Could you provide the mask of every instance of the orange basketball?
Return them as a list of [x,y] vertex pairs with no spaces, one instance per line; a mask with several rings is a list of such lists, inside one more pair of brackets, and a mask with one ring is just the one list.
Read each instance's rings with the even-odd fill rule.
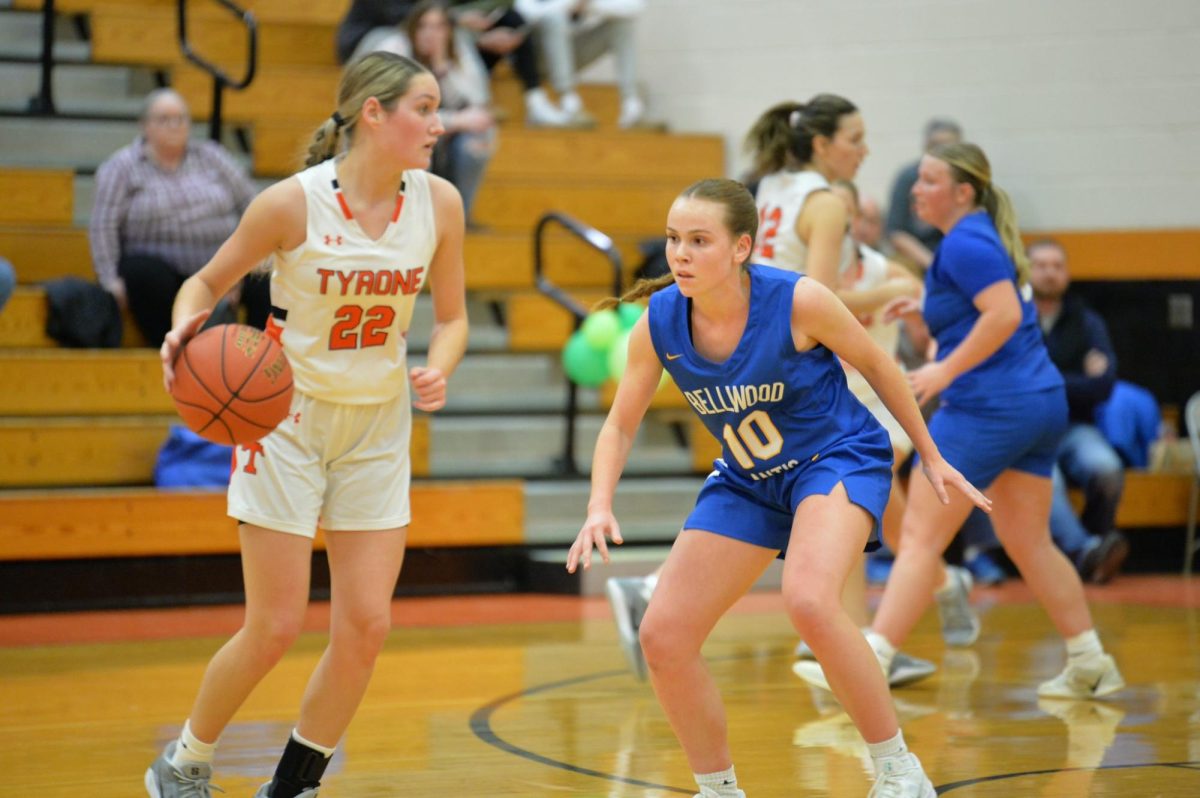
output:
[[205,329],[185,344],[175,363],[175,380],[172,396],[179,413],[189,428],[206,439],[226,445],[245,445],[258,440],[270,432],[288,415],[293,391],[292,372],[281,345],[262,331],[245,325],[227,324]]

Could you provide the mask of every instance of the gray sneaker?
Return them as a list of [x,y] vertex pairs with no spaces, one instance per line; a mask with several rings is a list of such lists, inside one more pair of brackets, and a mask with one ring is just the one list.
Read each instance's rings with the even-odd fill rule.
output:
[[[929,661],[907,655],[901,652],[897,652],[892,661],[887,676],[889,687],[901,687],[925,678],[936,672],[937,668],[935,664]],[[795,648],[796,659],[815,662],[815,656],[810,647],[802,640]]]
[[969,604],[969,595],[973,585],[973,579],[969,571],[958,566],[946,565],[950,589],[935,594],[944,641],[949,645],[963,647],[971,645],[979,636],[981,623]]
[[211,774],[211,765],[203,763],[186,763],[182,769],[174,766],[171,762],[178,742],[170,742],[163,752],[152,764],[145,774],[144,783],[150,798],[211,798],[212,791],[225,792],[220,788],[210,784]]
[[649,602],[650,590],[646,580],[640,577],[615,577],[607,579],[605,588],[618,630],[622,650],[632,671],[639,680],[645,681],[647,677],[647,668],[639,637],[639,628]]
[[[253,798],[270,798],[269,789],[272,782],[268,782],[260,787]],[[317,798],[319,788],[310,788],[298,794],[295,798]]]

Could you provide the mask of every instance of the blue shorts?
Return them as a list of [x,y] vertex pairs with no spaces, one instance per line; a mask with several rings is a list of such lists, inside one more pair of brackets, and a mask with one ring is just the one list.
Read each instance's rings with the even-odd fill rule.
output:
[[889,497],[892,478],[892,447],[885,431],[876,425],[872,434],[839,443],[838,447],[821,454],[818,458],[764,480],[755,481],[731,469],[719,459],[698,495],[695,507],[686,520],[683,528],[704,530],[785,553],[791,534],[796,509],[807,496],[828,494],[841,482],[850,500],[868,512],[875,521],[866,550],[878,548],[883,515]]
[[980,490],[986,490],[1004,470],[1012,469],[1050,478],[1061,439],[1067,428],[1067,406],[1065,390],[1060,387],[1052,389],[968,407],[945,405],[937,410],[929,424],[930,433],[942,456]]

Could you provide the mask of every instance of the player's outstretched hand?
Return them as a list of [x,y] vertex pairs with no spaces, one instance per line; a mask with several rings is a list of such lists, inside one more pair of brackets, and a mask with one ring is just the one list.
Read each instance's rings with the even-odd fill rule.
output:
[[433,412],[444,407],[446,402],[446,377],[438,368],[415,367],[410,370],[410,380],[415,396],[413,406],[422,411]]
[[590,568],[593,549],[598,550],[605,565],[610,561],[606,538],[611,538],[614,544],[621,545],[623,541],[618,523],[611,511],[599,511],[590,513],[576,539],[569,550],[566,567],[569,573],[574,573],[581,562],[584,571]]
[[184,344],[194,336],[210,315],[211,310],[203,310],[186,319],[167,333],[160,349],[160,356],[163,367],[163,384],[169,395],[172,391],[175,377],[174,372],[174,364]]
[[921,461],[922,469],[943,504],[949,504],[949,495],[947,491],[947,486],[951,486],[964,495],[976,506],[985,511],[990,513],[992,508],[992,501],[982,493],[956,469],[943,459],[939,457],[931,461],[922,456]]

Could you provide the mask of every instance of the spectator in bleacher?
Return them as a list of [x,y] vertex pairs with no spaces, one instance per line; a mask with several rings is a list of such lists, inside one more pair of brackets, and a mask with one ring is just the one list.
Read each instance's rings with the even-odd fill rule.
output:
[[490,92],[488,76],[480,59],[459,56],[471,46],[455,36],[455,25],[446,4],[440,0],[421,0],[406,22],[406,32],[413,48],[413,57],[436,77],[441,93],[441,117],[446,133],[438,140],[430,171],[451,181],[461,193],[469,227],[474,227],[472,211],[475,197],[487,165],[495,149],[496,120],[489,108]]
[[644,6],[644,0],[515,0],[515,9],[536,28],[540,37],[551,84],[559,98],[561,110],[569,116],[572,125],[586,127],[594,125],[594,119],[585,109],[576,89],[578,71],[611,51],[616,59],[617,81],[621,96],[618,124],[621,128],[634,128],[642,122],[645,109],[637,90],[635,23]]
[[[396,35],[416,4],[408,0],[352,0],[349,7],[336,32],[336,56],[339,64],[347,64],[376,49],[381,42]],[[410,55],[405,38],[405,45],[398,54]]]
[[459,29],[469,32],[489,74],[502,59],[507,57],[524,90],[526,124],[534,126],[562,127],[570,124],[570,117],[553,103],[542,88],[538,55],[530,24],[513,8],[514,0],[449,0],[450,11]]
[[2,310],[14,292],[16,280],[13,265],[6,259],[0,256],[0,310]]
[[[912,208],[912,188],[916,184],[919,159],[904,167],[897,175],[893,183],[886,225],[887,236],[896,255],[916,266],[922,273],[932,263],[933,253],[943,236],[942,232],[918,218]],[[935,118],[926,123],[923,152],[937,145],[959,143],[962,139],[962,129],[955,121],[942,118]]]
[[883,211],[877,200],[871,196],[863,194],[860,199],[857,213],[852,217],[851,226],[851,232],[854,239],[860,243],[869,247],[876,251],[886,254],[888,248],[884,239],[884,226]]
[[[148,345],[158,347],[170,329],[172,300],[185,280],[207,262],[233,231],[255,192],[255,188],[242,166],[217,142],[190,140],[190,114],[184,99],[172,89],[157,89],[145,97],[138,138],[103,162],[96,173],[96,193],[89,226],[89,242],[98,283],[130,311]],[[269,288],[263,276],[248,277],[239,290],[247,310],[247,322],[262,328],[269,310]],[[239,295],[237,288],[226,301],[235,302]]]
[[[1030,245],[1027,250],[1031,268],[1030,280],[1041,327],[1051,359],[1062,374],[1066,384],[1070,424],[1060,446],[1053,475],[1054,489],[1051,517],[1051,534],[1061,550],[1072,559],[1084,580],[1104,584],[1118,572],[1130,549],[1127,539],[1114,528],[1116,512],[1123,491],[1124,465],[1121,458],[1094,422],[1096,408],[1111,395],[1116,378],[1116,359],[1105,321],[1079,297],[1068,292],[1070,281],[1066,252],[1059,242],[1046,238]],[[1076,515],[1067,495],[1068,484],[1082,488],[1086,501],[1081,514]]]

